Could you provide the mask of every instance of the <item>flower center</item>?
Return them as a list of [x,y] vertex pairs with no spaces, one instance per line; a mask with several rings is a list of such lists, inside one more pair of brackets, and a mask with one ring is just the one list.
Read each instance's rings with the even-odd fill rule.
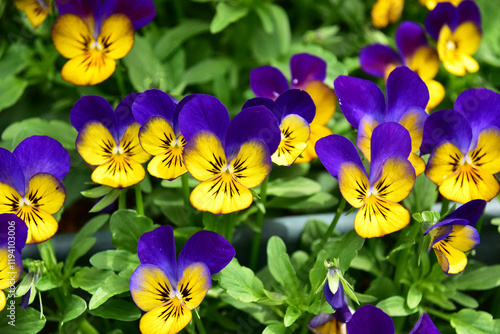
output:
[[94,50],[101,51],[103,50],[103,46],[98,41],[94,41],[90,46],[90,50]]
[[234,173],[232,166],[230,164],[226,164],[228,165],[223,166],[221,170],[221,173],[232,174],[233,174],[233,171]]
[[454,50],[456,50],[457,46],[455,42],[451,40],[448,40],[446,43],[446,48],[451,51]]
[[124,154],[124,152],[120,145],[117,145],[113,150],[113,155],[117,155],[120,156]]

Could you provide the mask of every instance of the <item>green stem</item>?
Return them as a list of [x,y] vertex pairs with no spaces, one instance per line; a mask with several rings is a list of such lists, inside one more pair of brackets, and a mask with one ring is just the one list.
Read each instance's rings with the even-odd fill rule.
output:
[[126,209],[126,189],[122,189],[120,194],[119,197],[119,201],[118,208],[119,210]]
[[442,202],[442,207],[440,212],[441,218],[441,220],[448,210],[449,208],[449,200],[443,197]]
[[58,280],[61,278],[58,274],[55,269],[57,265],[57,260],[51,239],[48,240],[38,245],[37,245],[40,255],[43,261],[45,266],[48,271],[54,278]]
[[328,240],[332,235],[340,218],[341,214],[342,214],[346,204],[346,201],[344,197],[341,197],[341,200],[338,207],[334,217],[328,229],[321,239],[320,245],[314,257],[315,258],[319,252],[321,250]]
[[182,186],[182,188],[183,200],[186,207],[187,207],[191,206],[190,199],[190,189],[189,184],[188,173],[186,173],[181,176]]
[[115,72],[116,74],[116,78],[119,91],[121,96],[123,97],[128,94],[125,88],[123,77],[123,75],[121,71],[120,66],[116,66]]
[[144,210],[143,199],[142,192],[140,184],[136,184],[135,187],[136,206],[137,214],[143,216],[145,215]]
[[82,334],[99,334],[99,331],[98,331],[90,324],[86,318],[82,318],[84,319],[80,321],[79,327]]
[[429,314],[436,316],[446,321],[450,322],[452,318],[452,316],[443,312],[430,308],[424,308],[424,311],[428,313]]
[[475,227],[479,235],[481,232],[483,223],[485,214],[484,215],[484,210],[483,213],[476,224]]
[[202,334],[206,334],[206,332],[204,328],[203,324],[201,320],[196,313],[193,317],[194,321],[195,324],[197,328],[199,333]]
[[[260,210],[257,212],[256,223],[257,231],[254,232],[251,249],[250,262],[250,269],[257,270],[257,264],[259,256],[261,243],[263,224],[264,218],[266,213]],[[266,177],[266,178],[262,184],[260,190],[260,195],[261,201],[265,209],[267,198],[267,189],[269,178],[270,177]]]

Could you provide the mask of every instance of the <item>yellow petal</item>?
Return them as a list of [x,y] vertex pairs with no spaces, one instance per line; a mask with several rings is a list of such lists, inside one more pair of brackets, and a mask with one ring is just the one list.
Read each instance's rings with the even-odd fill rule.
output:
[[436,255],[441,268],[445,273],[450,274],[457,274],[463,271],[467,264],[467,258],[464,252],[458,250],[451,246],[446,244],[442,241],[433,246]]
[[[167,151],[175,140],[176,139],[176,135],[172,127],[164,117],[159,116],[155,116],[148,119],[141,128],[139,135],[141,145],[146,152],[153,155],[158,155]],[[184,146],[185,142],[183,138],[178,141],[183,143],[182,147]]]
[[191,193],[190,200],[193,206],[200,211],[207,211],[216,214],[225,214],[245,209],[249,207],[253,200],[253,196],[250,191],[235,180],[231,174],[227,173],[222,173],[198,185]]
[[70,59],[62,68],[61,75],[64,80],[76,85],[84,86],[91,85],[95,85],[102,82],[110,77],[114,73],[116,65],[115,60],[106,56],[100,51],[95,50],[95,49]]
[[290,166],[297,158],[307,146],[306,142],[309,138],[310,132],[309,124],[302,117],[292,114],[287,116],[282,120],[281,129],[281,140],[278,148],[272,156],[272,161],[276,164],[282,166]]
[[186,173],[187,170],[183,162],[182,153],[182,149],[178,148],[172,148],[159,155],[155,156],[149,163],[147,168],[149,173],[153,176],[159,178],[167,180],[172,180]]
[[52,27],[51,34],[54,45],[57,51],[65,58],[73,58],[88,53],[90,47],[95,41],[88,27],[81,18],[73,14],[63,14],[55,21]]
[[404,0],[378,0],[374,5],[371,12],[372,22],[376,28],[382,28],[387,26],[389,22],[395,23],[401,17],[402,9],[403,11]]
[[489,128],[480,132],[478,139],[478,143],[475,149],[467,154],[471,159],[474,166],[479,168],[492,174],[500,173],[500,131],[495,128]]
[[117,145],[114,138],[106,127],[102,123],[95,121],[91,121],[86,123],[83,129],[79,132],[76,143],[77,150],[84,160],[91,165],[102,165],[110,160]]
[[130,289],[132,298],[138,307],[147,312],[161,305],[171,301],[172,286],[164,272],[159,268],[153,265],[141,265],[135,271],[131,279]]
[[316,153],[315,148],[316,142],[320,139],[329,135],[333,134],[332,130],[325,126],[324,125],[311,123],[310,125],[310,134],[306,149],[302,152],[301,156],[298,157],[295,161],[296,164],[299,163],[309,162],[318,157]]
[[330,120],[333,116],[336,109],[336,96],[333,90],[325,84],[317,80],[315,80],[308,83],[304,89],[311,97],[316,107],[316,113],[314,118],[311,124],[326,125]]
[[[0,246],[0,291],[7,289],[14,283],[18,281],[22,273],[23,269],[22,265],[19,266],[18,265],[19,263],[22,264],[21,258],[19,253],[13,248],[9,248],[7,244]],[[19,255],[18,259],[14,258]],[[10,257],[10,264],[9,261],[9,255]],[[0,294],[0,300],[2,296]],[[1,299],[0,302],[1,305]]]
[[415,172],[408,160],[400,157],[388,158],[384,163],[382,167],[382,172],[380,177],[375,184],[373,188],[377,191],[377,196],[392,202],[400,202],[409,195],[414,185],[416,177]]
[[134,38],[135,32],[131,21],[126,15],[120,14],[113,14],[105,21],[101,29],[101,31],[97,39],[103,49],[105,55],[113,59],[120,59],[127,55],[132,48],[134,43]]
[[269,161],[268,154],[269,151],[263,142],[259,140],[247,141],[242,145],[238,154],[230,163],[233,173],[234,178],[242,185],[247,188],[251,188],[255,187],[263,182],[272,169],[272,165]]
[[472,55],[478,50],[481,40],[481,33],[478,27],[472,22],[468,21],[461,24],[457,27],[453,34],[454,39],[456,40],[457,50],[460,54]]
[[190,174],[196,179],[200,181],[208,180],[221,172],[223,167],[227,165],[227,162],[224,150],[220,141],[213,133],[206,131],[201,131],[192,137],[190,143],[190,149],[184,150],[184,162]]
[[474,73],[478,71],[479,69],[479,65],[475,59],[470,56],[465,54],[461,54],[460,57],[460,61],[463,65],[467,73]]
[[191,310],[199,306],[211,286],[211,274],[205,265],[201,263],[193,263],[184,270],[182,276],[177,285],[181,296],[182,296],[182,304]]
[[411,138],[412,144],[412,152],[416,152],[419,151],[422,142],[423,134],[423,124],[425,121],[426,114],[418,112],[419,111],[410,110],[403,115],[403,117],[398,122],[405,127],[409,132]]
[[364,171],[357,165],[353,163],[349,162],[345,162],[340,166],[338,178],[339,182],[339,187],[342,194],[346,201],[354,207],[357,208],[361,207],[366,200],[366,195],[370,187],[368,179]]
[[59,180],[50,174],[41,173],[33,175],[29,182],[29,190],[25,197],[26,199],[30,201],[31,205],[44,211],[50,214],[55,214],[61,209],[65,201],[66,195],[63,185]]
[[49,239],[54,236],[57,231],[58,227],[58,223],[53,216],[46,212],[42,210],[32,206],[21,206],[16,214],[26,223],[28,227],[28,231],[27,244],[37,244],[45,241]]
[[4,292],[0,290],[0,311],[1,311],[5,308],[6,304],[6,297]]
[[442,241],[447,243],[454,248],[463,252],[467,252],[474,248],[479,242],[479,235],[477,231],[474,227],[466,225],[454,225],[452,230],[448,237]]
[[399,204],[382,199],[373,195],[368,198],[366,203],[360,209],[356,215],[355,220],[355,230],[361,237],[365,238],[380,237],[400,230],[407,226],[410,220],[409,212]]
[[139,137],[139,133],[140,125],[137,123],[133,123],[128,126],[120,142],[120,146],[123,150],[123,154],[127,157],[139,163],[143,163],[149,160],[151,156],[147,153],[144,150],[140,144]]
[[367,160],[370,161],[371,159],[371,138],[373,131],[379,124],[375,118],[370,115],[366,115],[359,121],[357,140],[356,145],[361,151]]
[[181,304],[181,301],[175,297],[169,302],[163,305],[157,307],[146,313],[140,320],[140,332],[143,334],[175,334],[181,331],[184,327],[188,325],[192,318],[192,314],[190,310]]
[[[51,12],[51,2],[46,0],[14,0],[16,7],[20,10],[25,11],[26,14],[30,22],[35,30],[46,18],[48,13]],[[43,7],[39,2],[39,1],[43,3]]]
[[94,171],[91,176],[93,182],[109,186],[115,188],[126,188],[134,185],[142,181],[145,176],[145,170],[141,164],[123,155],[115,155],[111,160],[97,167]]
[[444,142],[437,147],[432,154],[429,160],[427,165],[427,169],[425,173],[428,178],[436,184],[439,185],[447,178],[454,174],[458,169],[463,158],[463,154],[456,146],[449,142]]
[[426,167],[425,162],[421,157],[414,153],[411,153],[408,159],[412,165],[415,171],[416,176],[418,176],[424,172]]
[[439,70],[440,62],[438,54],[436,50],[432,47],[425,45],[418,48],[414,54],[412,58],[407,61],[408,67],[417,73],[421,77],[423,81],[431,80],[436,76]]
[[0,213],[16,213],[18,209],[20,201],[21,201],[22,197],[17,191],[10,186],[4,183],[0,183]]
[[433,109],[438,105],[439,105],[444,98],[445,94],[445,90],[443,85],[440,83],[434,80],[430,80],[425,82],[429,91],[429,101],[427,107],[426,106],[427,111],[429,111]]

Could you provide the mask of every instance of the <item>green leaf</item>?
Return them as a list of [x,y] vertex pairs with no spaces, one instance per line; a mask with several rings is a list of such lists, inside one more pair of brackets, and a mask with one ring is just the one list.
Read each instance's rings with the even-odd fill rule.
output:
[[329,226],[323,221],[318,219],[312,218],[307,221],[302,233],[300,241],[303,248],[310,249],[313,242],[320,239],[326,232]]
[[479,305],[478,301],[474,298],[466,294],[462,293],[458,291],[455,291],[451,298],[454,301],[468,308],[476,309]]
[[266,207],[271,208],[280,208],[289,209],[293,211],[304,210],[317,210],[331,208],[335,206],[338,202],[337,198],[330,194],[325,192],[319,192],[311,196],[292,198],[276,197],[272,199],[267,203]]
[[[226,294],[221,294],[220,297],[221,301],[226,303],[237,309],[241,310],[249,314],[248,318],[243,317],[238,319],[239,324],[241,329],[248,333],[253,333],[258,326],[255,324],[255,320],[262,324],[275,324],[278,322],[282,322],[282,319],[277,317],[273,310],[269,306],[263,305],[256,303],[251,303],[244,302],[238,299],[235,299]],[[250,316],[254,318],[255,319],[251,319]]]
[[3,311],[0,312],[0,333],[5,334],[26,334],[37,333],[41,331],[44,327],[46,322],[46,318],[38,311],[30,307],[26,308],[25,310],[21,310],[20,304],[14,311],[15,315],[14,317],[10,317],[10,310],[8,309],[9,305],[6,305]]
[[410,288],[408,292],[406,302],[407,300],[407,306],[411,309],[413,309],[417,307],[422,299],[423,294],[421,290],[414,284],[410,287]]
[[100,211],[106,208],[110,205],[113,204],[120,195],[122,191],[126,191],[122,189],[112,189],[108,194],[104,196],[101,200],[94,205],[89,212],[90,213],[95,213]]
[[199,62],[186,70],[183,80],[184,83],[188,85],[191,84],[201,84],[213,81],[217,77],[226,73],[233,67],[235,66],[233,62],[228,58],[208,58],[210,59],[205,59]]
[[258,15],[265,33],[269,34],[273,33],[275,28],[274,25],[273,18],[269,9],[269,4],[267,3],[263,3],[258,5],[255,9],[255,10]]
[[103,282],[109,277],[114,275],[113,271],[99,269],[94,267],[83,267],[76,272],[70,279],[72,287],[75,288],[80,288],[90,293],[90,294],[94,294],[99,287],[102,286]]
[[406,316],[417,312],[419,309],[411,309],[407,306],[403,297],[399,296],[392,296],[378,303],[376,306],[381,309],[390,316]]
[[0,61],[0,78],[4,78],[8,77],[13,76],[24,69],[29,63],[27,55],[31,51],[27,45],[19,44],[14,44],[8,48],[6,52]]
[[229,25],[237,21],[242,18],[248,14],[249,10],[248,6],[243,5],[239,5],[235,6],[231,4],[224,2],[218,2],[216,9],[216,13],[212,20],[210,24],[210,33],[215,34],[225,29]]
[[58,287],[62,286],[63,281],[56,281],[53,277],[53,276],[47,273],[41,278],[40,278],[36,284],[36,288],[41,291],[48,291]]
[[493,319],[493,316],[483,311],[477,311],[470,309],[463,309],[456,313],[452,315],[451,323],[452,327],[456,329],[457,334],[495,334],[500,333],[500,319]]
[[200,34],[209,30],[209,25],[203,21],[187,19],[183,21],[178,25],[174,27],[169,29],[163,34],[155,45],[154,52],[157,58],[161,60],[164,60],[174,53],[184,42]]
[[89,311],[90,314],[104,318],[109,319],[114,319],[120,321],[134,321],[140,318],[142,314],[141,310],[133,303],[123,300],[112,299],[107,301],[99,307]]
[[263,284],[259,278],[257,278],[252,270],[246,267],[241,266],[235,257],[220,273],[213,276],[214,279],[219,281],[219,286],[225,290],[232,297],[243,302],[248,303],[256,302],[267,297],[265,296]]
[[396,244],[392,250],[391,251],[389,255],[392,255],[397,252],[410,247],[414,245],[416,243],[416,239],[415,237],[418,233],[420,230],[420,224],[418,223],[413,223],[405,228],[401,231]]
[[81,193],[84,197],[91,198],[99,198],[104,196],[111,192],[114,188],[102,185],[94,188],[82,191]]
[[95,292],[91,298],[89,302],[89,311],[97,308],[104,303],[110,298],[118,294],[123,293],[129,291],[129,284],[130,280],[116,275],[109,276]]
[[268,195],[283,197],[288,198],[293,198],[313,195],[321,191],[321,186],[315,181],[305,177],[297,177],[293,178],[282,179],[284,178],[275,179],[269,182],[267,192]]
[[1,111],[15,104],[19,100],[28,84],[28,81],[14,77],[15,76],[9,76],[11,77],[0,78],[0,111]]
[[459,290],[488,290],[500,286],[500,265],[492,265],[494,266],[479,267],[481,268],[470,270],[466,270],[461,274],[454,277],[454,281],[455,287]]
[[302,313],[300,309],[298,307],[294,306],[289,306],[286,311],[284,319],[284,323],[286,327],[290,327],[301,315]]
[[282,324],[273,324],[267,326],[262,333],[263,334],[285,334],[286,332],[286,327]]
[[143,216],[139,216],[135,210],[118,210],[111,216],[110,223],[110,230],[112,234],[112,242],[115,247],[120,250],[125,250],[133,253],[137,252],[138,239],[145,233],[153,230],[158,226],[155,226],[150,218]]
[[[328,242],[320,253],[325,252],[324,256],[328,256],[320,260],[323,261],[327,258],[333,259],[336,258],[340,259],[340,268],[343,273],[347,270],[350,266],[351,261],[356,257],[357,253],[362,247],[364,243],[365,239],[359,236],[355,231],[356,230],[351,230],[342,236],[340,239]],[[320,258],[319,254],[317,258]]]
[[121,250],[109,250],[100,252],[93,255],[90,259],[90,263],[95,267],[100,269],[104,269],[116,271],[123,271],[137,268],[140,264],[137,254],[134,254],[127,251]]
[[436,202],[438,195],[437,186],[424,175],[426,174],[420,174],[416,179],[414,187],[408,197],[403,200],[403,204],[412,212],[419,212],[425,210],[430,210],[432,206]]
[[87,309],[87,305],[85,301],[85,300],[78,296],[73,294],[74,295],[69,296],[69,301],[64,309],[64,312],[61,319],[60,326],[66,322],[70,321],[77,318],[78,317]]
[[272,236],[269,240],[267,246],[267,251],[268,267],[271,274],[277,282],[281,284],[287,293],[286,293],[291,299],[295,299],[299,296],[298,292],[300,289],[297,275],[293,267],[289,256],[286,251],[286,247],[282,239],[276,236]]

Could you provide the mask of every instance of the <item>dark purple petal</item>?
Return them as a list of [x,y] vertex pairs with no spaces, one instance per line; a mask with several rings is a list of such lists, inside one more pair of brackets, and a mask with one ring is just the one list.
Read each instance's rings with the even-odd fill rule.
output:
[[353,315],[351,319],[347,324],[347,333],[352,334],[391,334],[395,333],[395,330],[393,322],[390,316],[377,307],[370,305],[366,305],[359,308]]
[[23,310],[27,308],[28,307],[32,289],[30,288],[27,293],[25,293],[22,297],[21,309]]
[[161,226],[150,232],[145,233],[139,238],[138,247],[138,254],[141,264],[150,264],[159,267],[166,275],[174,286],[173,282],[177,282],[177,268],[175,244],[174,232],[171,226]]
[[459,95],[455,102],[454,109],[463,114],[468,120],[472,128],[473,138],[477,138],[482,129],[493,126],[500,128],[500,94],[499,94],[492,90],[484,88],[479,88],[475,89],[470,89],[466,90]]
[[289,89],[288,81],[281,71],[274,67],[270,66],[263,66],[258,68],[253,69],[250,73],[250,86],[255,95],[259,97],[266,97],[274,100],[281,94],[285,91]]
[[45,136],[33,136],[27,138],[20,143],[13,152],[13,154],[18,160],[24,174],[26,182],[30,180],[32,176],[38,173],[46,173],[51,174],[61,181],[64,178],[70,169],[71,159],[69,154],[63,146],[55,139]]
[[404,114],[412,107],[418,107],[422,109],[425,109],[429,100],[429,92],[427,86],[419,76],[419,75],[404,65],[393,70],[390,74],[387,81],[387,111],[385,121],[399,121]]
[[20,254],[25,245],[27,238],[28,228],[25,222],[20,218],[16,215],[12,213],[4,213],[0,215],[0,245],[8,244],[9,240],[9,236],[14,238],[15,248]]
[[115,137],[116,141],[119,142],[118,132],[117,134],[118,123],[116,115],[113,109],[106,99],[100,96],[88,95],[80,98],[74,105],[70,113],[70,121],[74,128],[79,132],[87,122],[94,120],[99,122],[109,129],[111,134]]
[[335,311],[335,318],[340,321],[344,323],[348,322],[351,319],[352,315],[348,306],[346,298],[344,294],[342,283],[339,283],[339,287],[335,294],[332,293],[330,289],[328,284],[325,284],[324,291],[324,295],[326,300],[332,307]]
[[324,60],[316,56],[310,54],[304,53],[293,55],[290,61],[290,65],[292,80],[292,88],[297,88],[304,89],[306,84],[312,81],[317,80],[323,82],[326,77],[326,68],[327,64]]
[[345,117],[353,127],[358,128],[360,119],[366,114],[370,114],[379,122],[383,121],[385,114],[385,99],[383,94],[379,87],[374,83],[370,81],[353,77],[343,76],[339,76],[334,82],[335,94],[336,92],[338,98],[340,107]]
[[417,49],[422,46],[428,44],[426,36],[425,31],[420,25],[414,22],[410,21],[406,21],[401,23],[396,32],[395,38],[398,49],[404,59],[407,60],[412,57]]
[[364,172],[365,170],[355,146],[349,139],[339,135],[329,135],[331,136],[324,137],[318,140],[315,146],[315,150],[320,160],[327,170],[333,177],[338,178],[339,169],[341,164],[345,162],[352,162],[359,166]]
[[271,156],[276,150],[281,140],[281,131],[279,127],[279,123],[275,116],[267,107],[261,106],[254,106],[243,110],[235,116],[228,127],[225,139],[225,149],[228,159],[231,159],[234,154],[237,154],[241,145],[246,142],[253,139],[260,139],[265,143],[269,150]]
[[464,219],[468,221],[470,226],[474,226],[482,215],[484,211],[487,201],[480,199],[475,199],[477,200],[472,200],[464,204],[451,213],[445,217],[446,220],[455,219]]
[[166,93],[157,89],[150,89],[140,94],[135,100],[132,107],[133,114],[137,123],[143,125],[151,116],[161,116],[167,120],[169,124],[173,124],[176,105],[171,97]]
[[437,223],[423,233],[424,237],[429,232],[432,230],[437,228],[437,232],[433,237],[429,246],[429,252],[435,244],[447,238],[452,231],[454,226],[450,225],[440,224],[439,227]]
[[186,243],[179,256],[178,267],[179,274],[183,272],[186,267],[193,263],[200,262],[205,264],[212,275],[219,272],[228,265],[235,256],[235,252],[234,248],[225,238],[214,232],[208,231],[199,231],[192,236]]
[[276,101],[277,104],[281,109],[283,113],[282,116],[283,118],[291,114],[295,114],[300,116],[309,123],[311,123],[315,116],[316,111],[316,107],[313,100],[307,92],[302,90],[292,89],[287,91],[280,95]]
[[444,25],[448,25],[453,32],[458,25],[459,19],[458,9],[450,3],[446,2],[438,3],[434,9],[430,11],[426,18],[425,23],[426,30],[433,39],[438,40],[439,34],[441,29]]
[[428,117],[424,124],[423,139],[420,149],[420,154],[423,155],[431,153],[440,143],[447,141],[451,142],[465,154],[468,152],[472,137],[472,130],[468,120],[464,117],[462,113],[449,109],[434,112]]
[[96,16],[100,13],[102,0],[55,0],[55,4],[57,8],[60,15],[68,13],[76,15],[83,19],[84,19],[88,16]]
[[276,102],[271,99],[264,97],[255,97],[257,98],[253,98],[246,101],[242,108],[242,110],[248,108],[256,106],[264,106],[270,110],[275,115],[279,122],[280,121],[281,121],[283,117],[281,108],[276,104]]
[[19,162],[13,154],[9,151],[3,148],[0,148],[0,183],[4,183],[10,186],[16,190],[20,195],[24,195],[27,190],[27,184],[28,180],[25,179],[23,171]]
[[154,3],[152,0],[105,0],[103,6],[103,15],[107,17],[113,14],[124,14],[131,20],[135,30],[137,30],[146,25],[150,23],[156,15],[156,11]]
[[230,120],[228,112],[225,106],[215,97],[203,94],[200,94],[193,97],[184,104],[179,115],[179,128],[185,139],[187,142],[196,133],[203,130],[207,130],[213,132],[223,143]]
[[432,321],[427,313],[423,313],[412,330],[409,334],[441,334],[441,333],[436,327]]
[[458,7],[459,18],[458,25],[468,21],[472,22],[481,29],[481,16],[479,8],[476,3],[475,1],[468,0],[460,3]]
[[324,312],[321,312],[321,313],[315,316],[310,322],[307,327],[314,333],[322,334],[314,330],[314,328],[319,327],[335,319],[336,319],[335,314],[328,313]]
[[132,107],[136,98],[139,96],[139,93],[133,93],[126,96],[122,99],[118,105],[115,110],[115,114],[117,119],[118,125],[118,137],[121,138],[130,124],[134,123],[136,121],[132,110]]
[[359,59],[361,67],[365,72],[371,75],[378,77],[385,77],[388,66],[399,66],[403,64],[403,61],[401,57],[395,50],[388,46],[380,44],[374,44],[364,47],[360,52]]

